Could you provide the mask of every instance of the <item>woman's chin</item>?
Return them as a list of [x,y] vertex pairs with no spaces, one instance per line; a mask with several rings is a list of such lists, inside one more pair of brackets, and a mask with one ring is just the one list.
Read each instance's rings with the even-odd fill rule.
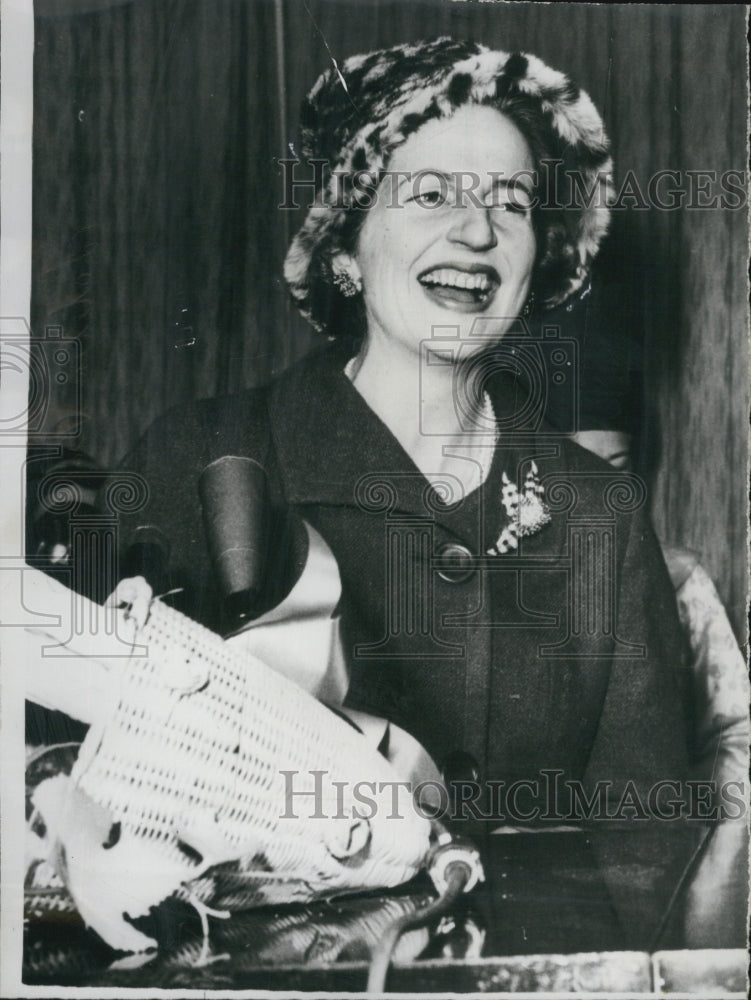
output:
[[495,307],[488,309],[476,309],[454,308],[445,300],[440,303],[434,302],[410,303],[411,307],[376,317],[377,321],[369,323],[369,332],[372,339],[374,329],[381,331],[378,339],[385,343],[409,345],[411,350],[423,354],[427,351],[433,356],[448,360],[457,360],[479,352],[503,338],[518,320],[518,311],[509,311],[508,304],[497,300]]
[[476,324],[470,324],[466,329],[446,327],[442,330],[436,330],[433,337],[423,342],[422,363],[432,364],[443,363],[454,365],[461,364],[487,350],[502,339],[507,331],[507,326],[492,325],[488,328],[478,330]]

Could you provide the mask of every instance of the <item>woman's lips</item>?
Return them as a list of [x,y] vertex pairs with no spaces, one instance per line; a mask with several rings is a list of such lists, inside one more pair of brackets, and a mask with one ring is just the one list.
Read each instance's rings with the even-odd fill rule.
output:
[[417,278],[428,297],[441,306],[463,312],[474,312],[483,310],[489,305],[501,283],[500,278],[494,268],[484,265],[474,265],[466,267],[459,267],[449,264],[442,264],[421,273]]

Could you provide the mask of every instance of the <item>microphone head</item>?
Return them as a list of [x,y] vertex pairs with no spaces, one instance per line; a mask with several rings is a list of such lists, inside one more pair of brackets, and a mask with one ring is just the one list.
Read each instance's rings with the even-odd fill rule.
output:
[[267,473],[257,461],[247,457],[225,456],[208,465],[199,479],[199,492],[208,547],[226,612],[235,622],[252,617],[262,597],[268,552],[269,530],[269,503]]

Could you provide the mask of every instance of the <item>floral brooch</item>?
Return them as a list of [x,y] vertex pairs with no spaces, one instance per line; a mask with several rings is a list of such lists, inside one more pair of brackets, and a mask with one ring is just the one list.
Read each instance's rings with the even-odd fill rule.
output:
[[521,497],[515,483],[511,482],[503,471],[501,498],[509,523],[504,527],[494,545],[486,552],[490,555],[501,555],[518,548],[518,538],[532,535],[540,530],[551,521],[551,515],[544,498],[544,488],[540,482],[536,464],[533,460],[524,482]]

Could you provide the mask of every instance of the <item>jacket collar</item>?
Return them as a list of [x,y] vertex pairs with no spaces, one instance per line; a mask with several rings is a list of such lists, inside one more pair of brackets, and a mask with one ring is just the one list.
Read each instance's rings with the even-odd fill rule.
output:
[[[566,469],[563,441],[546,427],[535,433],[532,427],[512,432],[503,432],[485,485],[454,505],[442,504],[426,479],[381,419],[370,408],[343,372],[347,359],[336,347],[309,355],[282,375],[273,386],[269,398],[270,423],[286,499],[296,505],[362,506],[368,509],[421,518],[430,517],[473,547],[493,544],[504,520],[501,502],[502,472],[521,484],[531,461],[535,460],[541,480],[554,471],[558,475]],[[492,405],[502,428],[520,408],[519,384],[500,378],[488,385]],[[558,551],[565,540],[556,518],[539,533],[524,539],[524,554],[537,550],[539,537],[546,552]]]

